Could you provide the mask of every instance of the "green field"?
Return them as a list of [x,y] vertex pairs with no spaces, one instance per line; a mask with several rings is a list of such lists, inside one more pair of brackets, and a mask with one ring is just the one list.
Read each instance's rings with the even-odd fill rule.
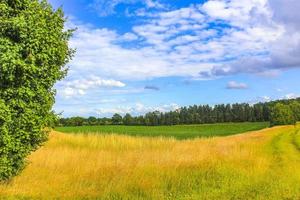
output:
[[111,134],[118,134],[136,136],[148,136],[153,137],[158,136],[169,137],[173,137],[179,139],[183,139],[201,137],[224,136],[232,135],[236,134],[255,130],[259,130],[265,128],[269,126],[269,122],[259,122],[255,123],[232,123],[214,124],[192,125],[161,126],[120,126],[116,125],[96,126],[90,126],[68,127],[59,127],[54,130],[66,133],[80,133]]

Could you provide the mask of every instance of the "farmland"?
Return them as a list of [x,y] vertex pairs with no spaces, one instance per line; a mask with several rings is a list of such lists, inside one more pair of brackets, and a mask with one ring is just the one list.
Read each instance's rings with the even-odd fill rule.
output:
[[265,128],[269,126],[269,122],[262,122],[252,123],[232,123],[214,124],[192,125],[161,126],[122,126],[118,125],[98,126],[88,126],[66,127],[60,127],[55,129],[60,132],[69,133],[81,133],[85,134],[89,133],[98,134],[112,134],[110,133],[118,134],[134,136],[149,136],[151,137],[156,136],[173,137],[179,139],[184,139],[200,137],[225,136],[241,133],[249,131],[257,130]]
[[49,141],[40,149],[30,156],[28,165],[21,174],[8,183],[0,184],[0,199],[129,199],[212,199],[299,199],[300,195],[300,125],[296,126],[282,126],[225,137],[215,137],[180,140],[164,137],[133,137],[125,135],[109,134],[68,134],[57,132],[51,132]]
[[196,1],[148,0],[86,0],[70,1],[48,0],[0,0],[0,200],[300,200],[300,90],[299,86],[300,64],[300,1],[252,0],[210,0]]

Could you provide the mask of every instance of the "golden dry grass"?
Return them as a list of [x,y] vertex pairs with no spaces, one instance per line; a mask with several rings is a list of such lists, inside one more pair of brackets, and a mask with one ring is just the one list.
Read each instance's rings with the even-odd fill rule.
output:
[[300,145],[300,136],[297,128],[290,126],[284,126],[232,136],[178,141],[174,139],[160,138],[143,138],[115,135],[76,135],[54,132],[50,135],[50,139],[46,145],[30,156],[28,165],[21,175],[15,178],[9,183],[0,185],[0,199],[300,199]]

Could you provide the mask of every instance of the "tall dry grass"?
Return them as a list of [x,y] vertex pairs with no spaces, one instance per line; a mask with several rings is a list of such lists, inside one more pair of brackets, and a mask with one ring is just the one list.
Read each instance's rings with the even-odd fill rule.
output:
[[30,156],[28,165],[21,175],[15,178],[9,183],[0,185],[0,198],[5,199],[285,199],[300,199],[300,142],[300,136],[295,127],[287,126],[274,128],[233,136],[179,141],[174,139],[158,138],[143,138],[115,135],[70,135],[54,132],[50,136],[49,142],[39,150]]

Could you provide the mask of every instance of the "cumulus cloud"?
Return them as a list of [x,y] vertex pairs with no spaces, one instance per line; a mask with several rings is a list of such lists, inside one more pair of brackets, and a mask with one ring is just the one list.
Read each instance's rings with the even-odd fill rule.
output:
[[228,82],[228,83],[226,87],[228,89],[247,89],[248,87],[248,85],[244,83],[234,82],[236,81],[232,81]]
[[[233,37],[237,42],[240,41],[241,46],[244,47],[246,42],[252,39],[251,45],[256,44],[258,48],[262,48],[262,51],[256,50],[250,54],[248,53],[222,65],[214,67],[209,75],[221,76],[223,75],[241,73],[259,73],[268,74],[267,71],[281,70],[298,67],[300,67],[300,27],[299,25],[300,15],[299,11],[300,7],[300,3],[295,0],[280,1],[280,0],[269,0],[254,1],[256,0],[238,1],[232,0],[230,1],[209,1],[202,6],[211,4],[209,7],[218,9],[216,10],[211,9],[211,12],[218,12],[218,16],[212,13],[211,16],[214,16],[226,21],[232,25],[238,26],[243,31],[235,32],[233,33],[238,37]],[[241,9],[235,9],[238,4]],[[245,6],[241,6],[242,2]]]
[[138,39],[138,36],[132,33],[126,33],[120,37],[121,42],[122,40],[125,41],[133,41]]
[[[178,76],[202,79],[241,73],[249,73],[268,76],[275,76],[283,70],[300,66],[300,27],[297,20],[288,19],[300,19],[300,13],[294,8],[300,5],[294,0],[290,0],[286,3],[277,4],[267,0],[247,0],[243,1],[237,0],[224,1],[211,0],[201,4],[195,4],[188,7],[166,11],[162,10],[145,14],[142,21],[134,25],[128,33],[120,34],[115,30],[92,27],[85,24],[74,23],[78,30],[70,44],[77,49],[77,53],[71,64],[70,74],[76,76],[84,70],[88,73],[115,79],[138,80],[161,77]],[[107,4],[131,3],[136,1],[114,0]],[[155,5],[154,1],[142,1],[149,6]],[[97,2],[103,6],[107,5]],[[291,13],[287,12],[291,8]]]
[[[129,28],[126,33],[122,33],[117,30],[96,27],[73,20],[69,26],[78,28],[69,45],[78,50],[70,66],[69,76],[73,80],[65,80],[59,85],[58,95],[69,97],[86,95],[89,91],[98,88],[109,87],[113,88],[110,93],[123,94],[143,92],[146,88],[124,88],[125,82],[175,76],[193,80],[212,79],[218,77],[242,73],[254,74],[267,77],[275,77],[283,70],[300,67],[300,27],[299,23],[300,17],[300,4],[298,0],[211,0],[177,9],[159,9],[162,5],[160,1],[122,0],[105,1],[101,0],[94,0],[95,6],[99,6],[99,14],[103,16],[113,14],[117,5],[122,4],[133,4],[140,2],[145,6],[134,13],[136,18],[133,27]],[[240,89],[245,88],[241,83],[228,84]],[[91,81],[91,76],[102,77]],[[147,12],[152,8],[157,8],[155,11]]]
[[162,56],[152,48],[148,48],[146,47],[141,49],[135,48],[129,49],[124,47],[120,44],[120,39],[122,36],[118,35],[114,30],[91,28],[84,25],[77,25],[78,30],[74,37],[70,43],[71,46],[77,49],[76,56],[70,64],[72,69],[69,72],[69,76],[75,77],[79,77],[83,74],[94,74],[99,76],[104,75],[109,78],[134,80],[157,77],[167,76],[171,74],[178,74],[183,69],[178,69],[172,68],[172,66],[166,57]]
[[95,76],[91,76],[87,79],[79,79],[70,81],[66,81],[62,83],[60,87],[59,94],[64,97],[69,98],[75,96],[81,96],[85,95],[87,90],[98,88],[121,88],[126,86],[126,84],[120,81],[115,80],[111,79],[103,79],[99,77]]
[[278,0],[269,0],[269,4],[273,11],[273,18],[277,21],[283,24],[285,24],[285,27],[292,30],[299,30],[300,26],[299,22],[300,18],[299,9],[300,11],[300,5],[298,0],[284,0],[286,1]]
[[167,6],[163,4],[156,0],[157,1],[153,0],[144,0],[145,4],[148,8],[153,8],[162,9],[166,7]]
[[85,94],[85,91],[81,89],[77,89],[69,87],[65,87],[67,88],[64,88],[60,91],[59,92],[60,95],[66,98],[70,98],[74,96],[81,96]]

